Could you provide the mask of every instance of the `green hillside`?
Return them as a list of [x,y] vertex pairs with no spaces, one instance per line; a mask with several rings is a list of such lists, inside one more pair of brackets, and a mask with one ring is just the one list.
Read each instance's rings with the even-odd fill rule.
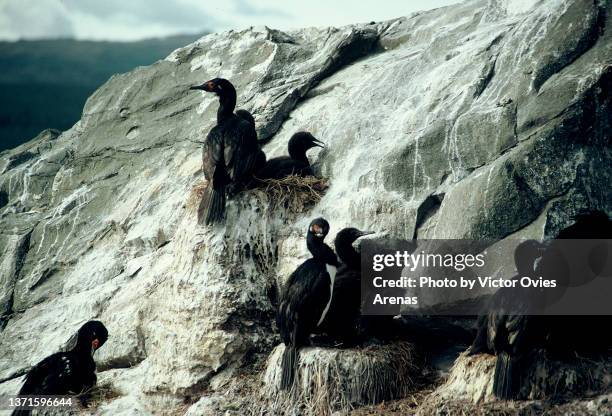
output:
[[14,147],[32,138],[45,128],[68,129],[78,120],[87,97],[113,74],[126,72],[137,66],[150,64],[166,56],[175,49],[192,42],[203,35],[185,35],[131,42],[114,42],[80,41],[68,39],[7,42],[0,42],[0,151]]

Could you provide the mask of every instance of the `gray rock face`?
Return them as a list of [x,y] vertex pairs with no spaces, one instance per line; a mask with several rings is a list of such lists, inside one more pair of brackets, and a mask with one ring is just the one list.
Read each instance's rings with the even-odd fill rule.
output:
[[[101,373],[122,395],[99,409],[109,414],[184,406],[184,397],[199,398],[215,378],[271,351],[276,341],[269,291],[308,256],[302,236],[311,217],[323,214],[332,224],[332,235],[346,225],[388,232],[401,238],[500,238],[517,233],[534,238],[553,236],[580,210],[600,210],[612,215],[612,159],[610,143],[612,72],[611,11],[608,3],[582,0],[474,1],[381,23],[283,32],[262,28],[208,35],[151,66],[113,77],[88,99],[81,120],[65,133],[47,131],[23,146],[0,154],[0,306],[2,334],[0,338],[0,380],[3,391],[19,388],[15,381],[32,364],[58,349],[83,322],[96,316],[106,324],[112,336],[96,357]],[[253,112],[269,158],[285,152],[288,138],[297,130],[309,130],[328,145],[309,154],[321,173],[330,179],[330,190],[310,212],[270,211],[262,193],[244,194],[229,203],[225,226],[197,227],[192,190],[201,180],[201,143],[215,121],[217,103],[214,97],[187,90],[188,86],[218,76],[230,79],[239,91],[238,106]]]

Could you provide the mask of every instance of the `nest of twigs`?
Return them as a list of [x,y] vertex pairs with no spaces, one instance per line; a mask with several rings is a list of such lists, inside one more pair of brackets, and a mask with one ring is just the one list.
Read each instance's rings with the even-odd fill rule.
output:
[[[281,179],[261,179],[255,178],[247,189],[242,190],[238,195],[244,193],[249,193],[264,194],[271,210],[284,209],[293,212],[301,212],[319,202],[329,185],[327,179],[313,176],[308,176],[304,177],[296,175],[292,175]],[[186,206],[191,210],[197,210],[204,193],[209,184],[208,180],[204,180],[193,187],[188,199]],[[231,195],[228,199],[232,199]]]
[[86,391],[77,396],[78,399],[80,399],[82,395],[86,400],[89,409],[96,409],[102,404],[113,400],[121,395],[118,391],[113,388],[110,384],[104,384],[100,385],[97,385]]
[[270,356],[265,374],[266,393],[270,400],[275,414],[292,415],[305,414],[328,415],[336,411],[348,411],[359,406],[376,404],[384,401],[401,398],[416,389],[418,377],[423,365],[411,343],[399,342],[391,344],[349,349],[319,348],[304,348],[300,349],[298,369],[292,389],[288,392],[280,390],[281,360],[284,345],[279,345]]
[[271,209],[275,210],[281,208],[294,212],[301,212],[305,209],[319,202],[329,185],[327,179],[313,176],[304,176],[292,175],[281,179],[256,179],[257,185],[257,189],[264,191],[267,195]]

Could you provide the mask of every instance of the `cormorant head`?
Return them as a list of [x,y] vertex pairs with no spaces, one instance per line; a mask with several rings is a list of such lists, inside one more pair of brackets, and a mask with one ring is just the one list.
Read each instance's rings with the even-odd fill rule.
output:
[[514,258],[517,271],[521,276],[528,276],[532,277],[536,266],[536,260],[542,256],[546,248],[546,245],[535,240],[527,240],[520,243],[516,248],[514,254]]
[[362,231],[356,228],[350,227],[342,229],[336,236],[335,244],[340,243],[344,245],[352,245],[357,239],[366,235],[370,235],[375,233],[372,231]]
[[337,253],[342,262],[353,267],[359,267],[360,263],[360,255],[352,244],[362,236],[373,234],[375,232],[366,231],[362,231],[356,228],[343,228],[336,236],[334,243]]
[[288,143],[288,153],[292,159],[301,160],[307,163],[306,152],[313,147],[323,147],[323,143],[312,136],[312,134],[308,132],[296,132],[290,139]]
[[208,92],[214,93],[218,96],[230,94],[236,95],[235,89],[231,82],[226,79],[220,78],[215,78],[200,85],[192,86],[188,89],[193,90],[202,90]]
[[323,218],[316,218],[309,224],[308,234],[316,238],[320,239],[324,239],[328,233],[330,229],[329,223]]
[[297,132],[291,137],[288,144],[289,148],[302,149],[305,151],[311,148],[316,147],[323,147],[323,143],[317,139],[309,132]]
[[99,321],[93,320],[85,323],[79,330],[77,336],[77,348],[90,349],[92,353],[103,345],[108,338],[108,332],[104,325]]

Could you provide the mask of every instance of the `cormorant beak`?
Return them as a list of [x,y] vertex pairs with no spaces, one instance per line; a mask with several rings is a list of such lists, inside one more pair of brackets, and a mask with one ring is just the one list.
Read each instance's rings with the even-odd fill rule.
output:
[[190,90],[202,90],[208,92],[213,92],[214,90],[214,83],[210,81],[201,85],[197,85],[189,87]]
[[324,143],[317,139],[313,139],[312,142],[312,146],[315,147],[319,147],[323,148],[324,147]]
[[352,245],[356,250],[361,251],[361,246],[362,242],[361,237],[363,237],[369,235],[376,234],[376,232],[374,231],[360,231],[357,233],[357,237],[355,240]]

